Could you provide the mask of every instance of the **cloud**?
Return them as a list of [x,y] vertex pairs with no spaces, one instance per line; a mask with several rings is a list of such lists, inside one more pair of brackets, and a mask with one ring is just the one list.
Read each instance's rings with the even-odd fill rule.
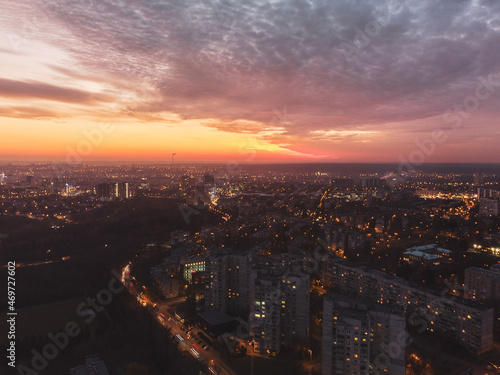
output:
[[24,99],[38,99],[55,101],[67,103],[73,103],[85,105],[93,105],[102,102],[111,102],[114,100],[111,96],[97,93],[93,93],[75,89],[62,87],[35,81],[28,82],[18,81],[0,78],[0,96],[7,98]]
[[42,119],[57,118],[61,116],[61,115],[55,112],[46,109],[33,107],[13,106],[9,107],[0,108],[0,117],[22,118],[25,119]]
[[[490,0],[424,0],[420,1],[284,0],[242,2],[238,0],[188,1],[184,0],[154,1],[108,0],[97,1],[59,0],[55,2],[39,2],[38,6],[61,33],[44,33],[43,40],[68,52],[79,65],[65,68],[75,76],[85,71],[105,78],[125,107],[124,111],[143,119],[162,119],[165,112],[183,119],[198,119],[208,126],[229,132],[250,133],[278,143],[291,143],[290,148],[297,149],[301,139],[315,140],[321,135],[330,140],[357,140],[359,132],[386,132],[391,129],[402,138],[413,139],[414,123],[438,118],[453,105],[473,93],[480,76],[500,72],[500,32],[497,3]],[[90,102],[102,100],[96,93],[68,92],[26,83],[16,93],[29,92],[34,96],[47,95],[59,100]],[[275,110],[287,107],[289,120],[276,120]]]

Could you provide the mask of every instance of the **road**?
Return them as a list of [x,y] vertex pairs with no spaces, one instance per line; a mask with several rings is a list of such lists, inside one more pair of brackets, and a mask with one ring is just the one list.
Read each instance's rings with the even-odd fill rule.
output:
[[[149,310],[156,320],[166,329],[170,332],[174,340],[179,342],[179,349],[186,353],[185,355],[190,355],[197,359],[200,363],[206,365],[210,373],[214,375],[239,375],[230,369],[228,365],[224,363],[219,352],[202,341],[198,343],[201,339],[197,335],[201,331],[197,326],[189,330],[191,338],[187,338],[186,327],[171,314],[168,310],[174,305],[185,299],[185,297],[181,297],[165,302],[159,303],[153,308],[150,307]],[[130,287],[128,283],[127,288],[128,292],[136,297],[139,295],[138,291],[143,289],[140,287]],[[203,349],[204,344],[208,346],[208,350]]]
[[[216,374],[229,375],[238,375],[233,371],[223,362],[219,353],[198,337],[198,333],[201,331],[198,327],[194,327],[189,330],[190,339],[186,333],[187,329],[167,310],[170,308],[169,302],[157,304],[155,311],[155,317],[162,325],[164,327],[169,330],[174,337],[175,340],[180,341],[179,346],[182,350],[187,352],[209,368],[212,368]],[[204,350],[201,348],[205,345],[209,346],[209,350]]]

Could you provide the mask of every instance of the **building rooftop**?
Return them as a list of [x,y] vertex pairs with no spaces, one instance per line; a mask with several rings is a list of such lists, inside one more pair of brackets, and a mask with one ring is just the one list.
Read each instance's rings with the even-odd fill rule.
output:
[[234,319],[225,313],[221,311],[217,310],[211,310],[213,311],[202,312],[204,313],[200,313],[197,315],[201,318],[207,323],[212,326],[215,326],[232,322]]

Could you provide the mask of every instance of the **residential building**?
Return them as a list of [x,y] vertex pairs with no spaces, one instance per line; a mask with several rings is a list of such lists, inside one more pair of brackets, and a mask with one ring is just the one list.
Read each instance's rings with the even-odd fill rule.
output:
[[187,283],[191,284],[193,280],[193,273],[205,273],[205,261],[204,257],[193,256],[181,261],[181,271],[184,279]]
[[284,271],[274,267],[257,267],[251,271],[249,299],[250,303],[250,313],[249,317],[250,327],[250,334],[254,340],[254,350],[259,353],[273,356],[279,353],[282,344],[292,344],[306,340],[309,334],[309,325],[310,307],[309,296],[310,284],[309,275],[301,272]]
[[323,276],[327,284],[345,293],[353,293],[365,297],[374,302],[385,305],[402,306],[407,314],[415,313],[425,318],[427,331],[445,333],[452,340],[475,352],[481,353],[490,350],[493,344],[493,309],[474,302],[431,290],[418,285],[414,285],[403,279],[386,274],[382,272],[351,265],[346,262],[331,257],[325,261],[324,272]]
[[[343,374],[358,375],[366,375],[374,373],[387,373],[393,375],[405,375],[405,363],[406,323],[403,309],[375,304],[363,299],[349,297],[337,294],[329,294],[324,298],[323,319],[322,364],[322,375],[339,375]],[[387,354],[387,348],[391,345],[391,352]]]
[[464,287],[464,297],[471,300],[483,301],[486,300],[500,300],[500,264],[493,266],[488,270],[475,267],[472,267],[465,270]]
[[490,189],[478,188],[479,213],[480,215],[491,216],[495,216],[499,215],[500,201],[500,191],[498,190]]

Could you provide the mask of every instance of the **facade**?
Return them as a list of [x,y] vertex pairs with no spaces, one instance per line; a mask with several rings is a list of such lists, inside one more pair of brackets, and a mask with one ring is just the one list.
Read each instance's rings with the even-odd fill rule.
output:
[[[405,328],[406,324],[403,309],[384,306],[336,294],[329,294],[324,298],[323,321],[322,362],[322,375],[339,375],[343,374],[360,375],[367,375],[373,373],[387,373],[393,375],[405,375],[405,343],[406,337]],[[399,350],[394,350],[389,357],[383,350],[390,346],[398,345]]]
[[181,260],[181,269],[183,277],[186,282],[190,284],[193,282],[193,273],[205,273],[205,260],[200,257],[191,257],[186,260]]
[[238,315],[247,316],[249,311],[249,283],[252,257],[250,253],[232,253],[227,255],[227,312],[233,314]]
[[465,278],[464,282],[465,294],[465,298],[478,301],[491,300],[500,300],[500,264],[496,264],[498,265],[492,266],[489,270],[473,267],[465,270]]
[[480,215],[491,216],[498,216],[500,211],[500,191],[491,189],[478,188],[479,213]]
[[177,278],[173,277],[166,273],[161,271],[153,271],[152,274],[155,283],[162,294],[166,298],[176,298],[179,294],[179,281]]
[[205,270],[206,274],[205,283],[205,306],[210,309],[217,309],[235,315],[247,315],[249,310],[249,300],[248,295],[249,291],[250,265],[252,258],[250,253],[244,253],[234,252],[230,249],[220,249],[206,258],[205,265]]
[[227,258],[225,254],[214,254],[207,257],[205,265],[206,278],[205,279],[205,305],[207,309],[226,311],[227,301]]
[[250,277],[250,290],[249,294],[250,306],[249,322],[250,326],[250,334],[254,341],[254,350],[259,353],[273,356],[279,353],[282,344],[292,344],[306,340],[309,334],[309,310],[310,306],[309,299],[310,282],[309,275],[299,272],[284,271],[278,268],[270,267],[258,267],[252,270]]
[[474,185],[479,187],[483,185],[484,176],[482,172],[475,172],[473,176],[474,178]]
[[328,284],[345,293],[355,293],[377,303],[385,305],[399,306],[403,308],[407,314],[425,318],[426,329],[431,332],[440,332],[445,334],[452,340],[475,352],[481,353],[490,350],[493,344],[493,309],[479,304],[443,293],[441,294],[419,286],[409,284],[406,280],[363,267],[353,266],[332,257],[326,260],[323,275]]
[[305,340],[309,335],[310,297],[309,293],[310,289],[310,283],[309,276],[305,274],[297,272],[293,272],[287,271],[281,277],[281,293],[282,297],[281,304],[281,319],[280,326],[282,343],[291,344],[298,340]]
[[120,182],[118,185],[117,193],[118,198],[127,199],[130,197],[129,187],[129,183],[127,182]]
[[281,336],[280,332],[281,322],[281,293],[280,289],[281,281],[281,271],[270,269],[268,270],[261,269],[252,271],[250,279],[251,290],[250,291],[250,313],[249,317],[250,333],[254,340],[254,351],[258,353],[273,356],[278,354],[281,348]]
[[104,182],[106,183],[101,183],[96,186],[96,198],[106,200],[116,198],[118,195],[118,184],[114,183],[110,183]]
[[340,256],[344,256],[350,259],[355,259],[366,254],[366,235],[362,232],[358,230],[354,229],[350,229],[345,227],[333,227],[331,235],[331,245],[333,250]]

